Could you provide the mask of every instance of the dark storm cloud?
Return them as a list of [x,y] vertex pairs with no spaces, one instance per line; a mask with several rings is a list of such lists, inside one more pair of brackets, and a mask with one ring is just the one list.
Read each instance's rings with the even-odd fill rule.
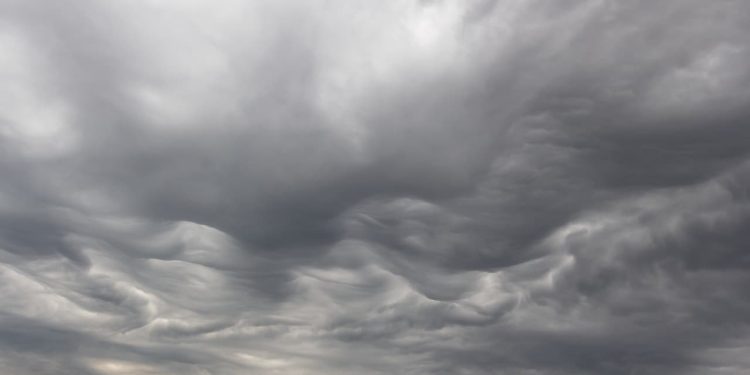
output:
[[0,372],[12,374],[396,374],[740,374],[748,371],[750,298],[749,243],[750,72],[748,6],[738,1],[528,1],[228,2],[1,2],[0,103],[0,295]]

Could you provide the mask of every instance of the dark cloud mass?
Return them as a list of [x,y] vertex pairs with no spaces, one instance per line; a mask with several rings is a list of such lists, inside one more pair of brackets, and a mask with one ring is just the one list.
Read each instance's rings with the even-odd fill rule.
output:
[[735,0],[530,0],[242,1],[238,0],[48,1],[0,0],[0,327],[0,373],[11,375],[193,374],[198,375],[283,374],[741,375],[750,371],[750,2]]

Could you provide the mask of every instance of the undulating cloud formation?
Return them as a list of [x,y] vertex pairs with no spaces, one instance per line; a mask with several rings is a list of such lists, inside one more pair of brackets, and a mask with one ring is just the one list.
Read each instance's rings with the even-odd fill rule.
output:
[[221,0],[58,1],[0,0],[0,375],[106,375],[129,374],[243,375],[248,374],[332,375],[357,374],[452,375],[737,375],[750,373],[750,2],[739,0],[279,0],[269,1]]

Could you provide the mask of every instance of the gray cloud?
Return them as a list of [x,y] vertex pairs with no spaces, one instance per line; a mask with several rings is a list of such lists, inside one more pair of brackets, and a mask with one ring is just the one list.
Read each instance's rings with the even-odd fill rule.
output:
[[100,2],[73,0],[48,4],[8,0],[0,3],[0,103],[0,297],[0,372],[11,374],[600,374],[744,374],[750,369],[750,294],[748,239],[750,169],[748,5],[735,1],[408,1],[362,2],[226,1]]

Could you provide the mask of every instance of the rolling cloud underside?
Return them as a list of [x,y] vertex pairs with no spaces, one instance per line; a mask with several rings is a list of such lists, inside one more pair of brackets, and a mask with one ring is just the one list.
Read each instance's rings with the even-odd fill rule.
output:
[[750,3],[740,1],[646,0],[300,1],[156,1],[124,2],[3,0],[0,4],[0,278],[0,374],[744,374],[750,371],[750,125]]

